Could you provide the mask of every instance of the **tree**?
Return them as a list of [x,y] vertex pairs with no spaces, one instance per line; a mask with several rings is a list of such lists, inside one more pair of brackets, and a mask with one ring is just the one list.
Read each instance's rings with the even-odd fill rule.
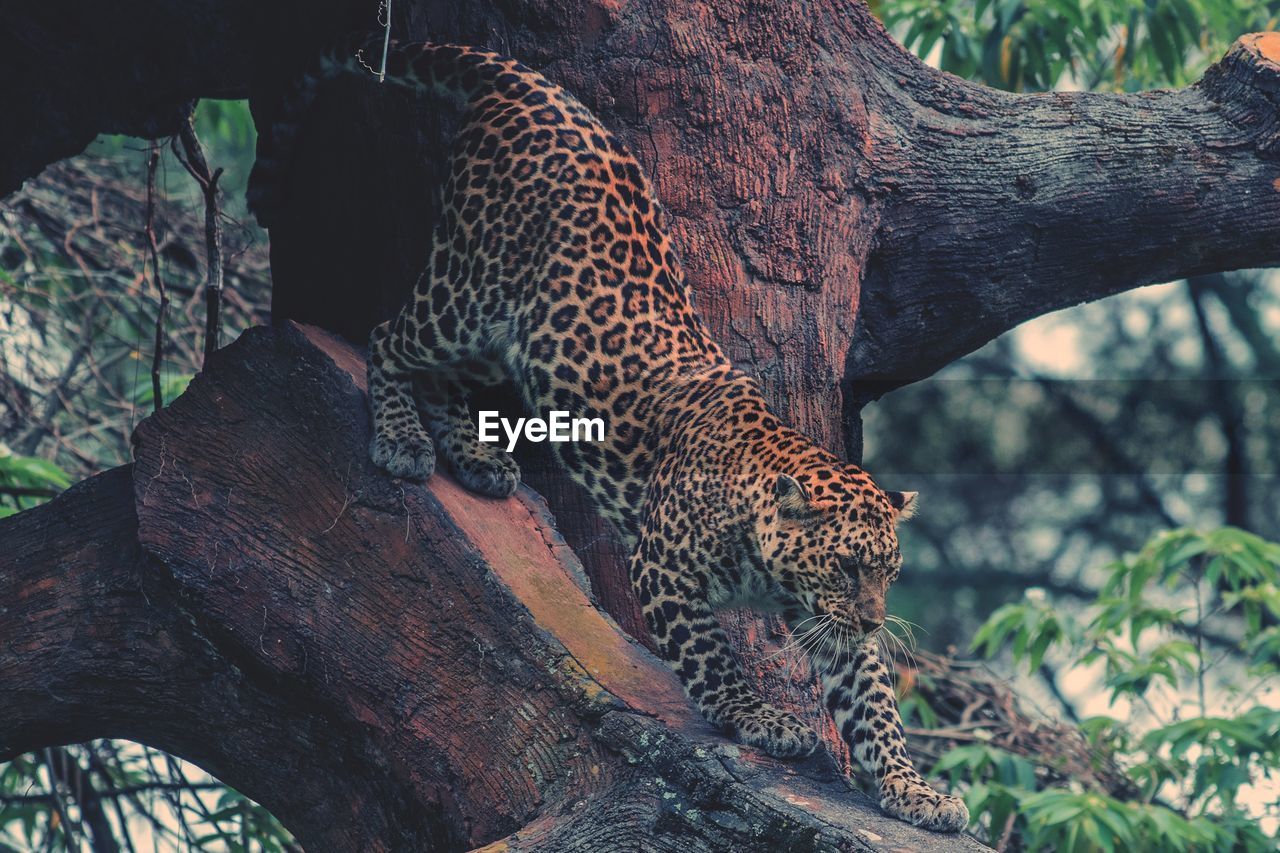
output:
[[[1192,88],[1137,96],[1009,97],[932,72],[898,48],[862,5],[776,3],[711,10],[699,3],[535,4],[517,10],[481,3],[459,9],[423,2],[395,12],[397,33],[492,44],[547,69],[625,136],[652,174],[671,214],[701,312],[736,359],[755,368],[778,410],[825,443],[861,455],[860,407],[887,389],[927,375],[1027,317],[1152,281],[1276,261],[1276,88],[1280,47],[1273,36],[1246,36]],[[279,92],[309,55],[335,34],[367,22],[368,9],[337,2],[269,15],[213,2],[134,11],[86,6],[74,19],[33,10],[5,11],[12,116],[32,132],[6,142],[1,192],[108,128],[155,136],[175,132],[183,103],[210,94],[248,94],[261,121],[269,121]],[[285,751],[254,742],[245,709],[281,709],[278,680],[296,670],[310,630],[284,631],[272,646],[255,598],[256,652],[244,602],[222,588],[200,595],[193,553],[166,549],[178,539],[180,494],[152,507],[124,481],[146,471],[164,488],[163,461],[226,452],[227,433],[199,438],[198,423],[173,417],[143,431],[136,470],[116,473],[6,526],[9,541],[43,542],[61,513],[87,512],[129,544],[136,517],[138,547],[120,545],[175,584],[190,595],[213,643],[190,653],[221,651],[237,672],[264,666],[274,688],[223,711],[239,765],[209,759],[299,831],[321,832],[303,806],[314,793],[282,773],[291,765],[319,777],[328,758],[306,747],[329,738],[346,746],[344,771],[370,780],[367,820],[334,832],[368,831],[385,848],[441,837],[478,843],[524,819],[575,844],[600,827],[520,800],[455,809],[405,759],[390,786],[359,730],[386,707],[354,705],[352,688],[326,686],[303,664],[310,686],[346,712],[306,717],[316,737]],[[289,185],[290,209],[271,234],[274,318],[309,321],[357,340],[400,298],[422,261],[447,119],[354,81],[334,89],[310,118]],[[248,380],[289,358],[319,359],[283,330],[209,369],[205,394],[226,386],[217,371]],[[583,546],[599,536],[572,490],[536,468],[531,478],[552,504],[571,544]],[[654,819],[652,781],[674,771],[693,792],[714,784],[684,772],[701,764],[666,754],[646,783],[618,796],[637,826]],[[605,553],[586,565],[595,590],[623,626],[642,636],[615,562]],[[1,753],[94,732],[34,727],[3,734]],[[758,666],[786,705],[814,709],[813,694]],[[335,464],[295,491],[317,494],[342,483],[345,468]],[[476,559],[432,543],[444,566],[478,572]],[[765,638],[758,623],[744,618],[737,631],[749,657]],[[434,804],[435,812],[413,824],[396,819],[413,802]],[[195,757],[190,717],[170,744]],[[63,29],[68,23],[117,36],[91,43]],[[144,740],[163,741],[166,732],[146,725],[134,731]],[[415,747],[401,731],[392,755],[409,756]],[[531,635],[508,635],[512,649],[537,645]],[[334,394],[341,378],[322,371],[318,382]],[[32,557],[19,581],[50,566]],[[591,739],[626,754],[627,740]],[[208,530],[208,516],[187,519],[193,532]],[[342,553],[368,548],[355,532]],[[437,500],[407,488],[403,500]],[[68,547],[83,540],[54,527]],[[152,521],[169,537],[146,538]],[[507,556],[484,559],[496,572]]]
[[[867,466],[884,478],[912,482],[926,496],[928,509],[912,524],[906,557],[909,567],[894,597],[900,613],[927,626],[932,646],[964,645],[989,609],[1036,586],[1075,603],[1092,600],[1101,566],[1139,548],[1158,530],[1187,525],[1229,524],[1264,533],[1280,527],[1273,461],[1280,435],[1275,426],[1275,306],[1280,304],[1280,279],[1267,269],[1204,276],[1082,305],[1012,331],[922,382],[897,390],[867,410]],[[1273,0],[1243,3],[1082,4],[1045,0],[998,4],[960,0],[909,0],[879,9],[890,29],[920,55],[931,55],[944,70],[999,88],[1025,92],[1059,88],[1130,92],[1195,80],[1239,32],[1270,27],[1278,8]],[[969,608],[935,595],[939,586],[976,603]],[[1044,666],[1046,680],[1058,674]]]

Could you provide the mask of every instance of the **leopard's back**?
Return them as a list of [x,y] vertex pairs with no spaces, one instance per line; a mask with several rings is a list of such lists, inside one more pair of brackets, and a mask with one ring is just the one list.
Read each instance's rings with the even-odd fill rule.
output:
[[380,345],[405,371],[458,377],[464,386],[476,377],[464,365],[498,362],[518,387],[531,414],[566,411],[574,418],[601,418],[606,425],[604,442],[553,444],[567,470],[586,489],[601,512],[633,539],[638,529],[648,478],[661,445],[670,392],[689,376],[728,363],[692,309],[661,206],[638,161],[620,140],[568,92],[512,59],[468,48],[431,49],[429,73],[409,64],[408,77],[462,78],[441,68],[441,55],[490,82],[468,90],[466,115],[454,144],[429,266]]

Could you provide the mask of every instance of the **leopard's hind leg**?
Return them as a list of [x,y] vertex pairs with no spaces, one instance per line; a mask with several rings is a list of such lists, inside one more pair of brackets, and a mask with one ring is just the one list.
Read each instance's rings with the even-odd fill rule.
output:
[[467,405],[468,387],[492,384],[501,376],[490,375],[483,365],[467,365],[457,367],[457,376],[467,376],[465,380],[438,374],[425,374],[418,377],[414,387],[418,406],[439,454],[457,480],[470,491],[498,498],[508,497],[515,492],[520,480],[520,470],[514,459],[497,443],[483,442]]

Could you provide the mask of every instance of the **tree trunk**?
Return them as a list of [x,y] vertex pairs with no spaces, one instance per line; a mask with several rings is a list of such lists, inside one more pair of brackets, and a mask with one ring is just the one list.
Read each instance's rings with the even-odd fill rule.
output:
[[[1201,82],[1185,90],[1123,96],[1076,93],[1013,97],[928,69],[895,44],[862,3],[845,0],[514,0],[395,2],[396,37],[483,44],[517,56],[569,88],[627,141],[648,170],[669,213],[699,311],[731,357],[760,378],[775,410],[827,446],[861,457],[860,408],[889,388],[922,377],[1036,314],[1157,280],[1280,261],[1280,35],[1245,36]],[[350,0],[264,4],[218,0],[114,4],[109,14],[82,0],[49,12],[17,4],[0,8],[0,69],[8,82],[5,115],[25,132],[0,138],[0,193],[107,129],[153,135],[175,131],[177,104],[199,96],[249,96],[259,124],[271,121],[279,94],[320,46],[348,30],[373,25],[373,3]],[[313,322],[358,342],[401,301],[424,261],[453,115],[435,102],[411,102],[365,80],[335,83],[307,118],[286,188],[287,204],[271,234],[275,319]],[[601,601],[629,632],[644,635],[616,550],[578,491],[544,464],[523,463],[528,481],[546,496]],[[747,617],[725,621],[765,694],[823,729],[840,757],[847,755],[822,717],[813,683],[761,663],[759,651],[776,625]],[[361,466],[363,450],[332,464]]]
[[0,761],[39,746],[107,736],[137,739],[192,760],[268,807],[313,851],[467,849],[603,850],[789,850],[982,849],[963,837],[935,836],[879,814],[869,799],[848,789],[830,755],[787,766],[724,740],[696,715],[669,670],[593,606],[580,565],[556,533],[542,501],[527,490],[511,501],[482,500],[439,475],[424,489],[390,479],[367,460],[368,423],[362,354],[325,332],[291,325],[251,331],[218,355],[179,400],[139,425],[135,463],[84,482],[50,504],[1,522],[0,609]]

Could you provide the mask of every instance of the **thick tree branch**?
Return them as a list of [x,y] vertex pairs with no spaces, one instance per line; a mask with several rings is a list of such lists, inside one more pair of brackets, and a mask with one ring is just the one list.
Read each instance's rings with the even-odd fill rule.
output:
[[880,134],[875,181],[887,192],[875,251],[870,255],[847,381],[868,384],[860,398],[924,377],[1028,318],[1138,286],[1199,273],[1280,264],[1280,33],[1244,36],[1194,87],[1124,96],[1075,93],[1018,96],[1001,94],[919,67],[888,100],[889,128]]
[[0,197],[9,194],[51,162],[79,153],[100,133],[119,133],[154,138],[178,132],[193,99],[204,97],[246,97],[254,52],[250,29],[258,18],[252,5],[221,0],[185,0],[179,4],[131,1],[107,4],[83,1],[62,4],[0,3],[0,79],[5,80],[3,99],[7,126],[28,128],[26,133],[8,133],[0,149]]
[[[0,760],[44,746],[111,737],[135,739],[185,756],[244,790],[266,796],[273,788],[305,790],[306,795],[273,804],[286,824],[313,828],[303,833],[321,849],[375,849],[365,843],[397,826],[409,836],[430,837],[439,820],[409,806],[402,792],[368,761],[373,752],[363,732],[339,728],[321,705],[301,714],[282,683],[246,656],[236,659],[217,647],[185,605],[178,584],[139,545],[132,470],[130,465],[82,482],[51,503],[0,522],[0,584],[6,604],[0,618]],[[331,820],[336,804],[361,817],[361,822]]]
[[720,738],[695,714],[669,671],[592,606],[577,564],[531,492],[509,501],[481,500],[439,474],[427,487],[388,479],[365,459],[368,429],[361,354],[316,329],[253,330],[214,357],[186,394],[138,427],[135,464],[84,482],[49,504],[0,523],[0,738],[0,759],[40,746],[103,737],[128,737],[189,758],[266,805],[313,850],[460,850],[504,838],[510,849],[594,851],[606,837],[612,850],[788,850],[801,839],[814,850],[875,850],[895,846],[978,850],[964,838],[933,836],[881,815],[867,799],[847,789],[829,756],[787,767]]

